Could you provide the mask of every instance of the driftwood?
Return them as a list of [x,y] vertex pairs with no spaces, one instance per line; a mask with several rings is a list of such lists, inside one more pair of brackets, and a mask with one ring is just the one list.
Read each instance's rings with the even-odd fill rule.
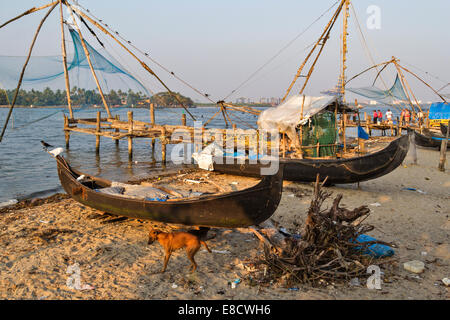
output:
[[[362,255],[364,248],[375,243],[386,243],[379,241],[369,242],[362,244],[353,242],[357,236],[373,229],[370,225],[361,224],[370,213],[370,209],[366,206],[361,206],[352,210],[345,209],[339,206],[343,196],[338,194],[329,209],[321,209],[323,202],[332,195],[321,188],[326,181],[323,181],[321,185],[317,179],[313,198],[304,224],[299,231],[300,237],[293,237],[285,236],[276,229],[270,221],[258,230],[254,228],[252,230],[264,244],[264,255],[258,263],[266,266],[268,272],[262,281],[266,280],[281,279],[288,282],[322,284],[329,281],[348,280],[354,277],[365,275],[368,266],[372,263],[370,257]],[[359,245],[363,250],[354,250]],[[383,263],[377,260],[377,264]]]

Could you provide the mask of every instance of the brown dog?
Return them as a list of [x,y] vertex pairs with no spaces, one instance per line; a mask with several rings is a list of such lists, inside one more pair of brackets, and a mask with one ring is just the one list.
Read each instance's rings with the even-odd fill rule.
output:
[[149,233],[149,237],[148,244],[152,244],[156,240],[164,247],[165,253],[164,264],[162,272],[165,272],[168,262],[173,251],[185,247],[187,255],[191,263],[192,272],[196,271],[197,265],[194,258],[202,243],[211,254],[211,251],[203,240],[200,240],[198,236],[194,234],[187,232],[176,232],[168,233],[160,231],[154,229],[150,229]]

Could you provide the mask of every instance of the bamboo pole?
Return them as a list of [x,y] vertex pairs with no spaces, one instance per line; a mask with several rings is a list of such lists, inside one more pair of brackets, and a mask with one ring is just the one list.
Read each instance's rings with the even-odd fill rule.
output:
[[97,113],[96,131],[96,153],[98,154],[100,150],[100,141],[101,123],[101,113],[99,110]]
[[[303,95],[301,109],[301,114],[300,119],[303,120],[304,111],[305,95]],[[300,125],[300,146],[303,146],[303,125]],[[300,159],[303,159],[303,150],[304,149],[300,148]]]
[[42,26],[47,18],[53,10],[58,4],[58,2],[54,2],[52,7],[51,7],[43,18],[38,26],[31,44],[27,58],[23,66],[22,71],[20,75],[18,83],[12,103],[10,106],[6,120],[0,136],[0,143],[2,140],[5,132],[14,107],[16,102],[17,97],[22,83],[25,71],[31,57],[32,52],[38,35],[40,31]]
[[[397,62],[395,60],[394,63],[400,75],[401,79],[403,85],[406,85],[406,90],[410,90],[409,91],[414,99],[420,111],[422,111],[422,110],[414,94],[411,89],[407,80],[404,76]],[[415,114],[416,113],[413,105],[411,101],[410,99],[410,101],[412,108],[413,114]],[[408,98],[409,99],[411,98],[407,92]]]
[[440,171],[445,172],[446,153],[447,149],[448,142],[449,136],[450,127],[450,123],[448,123],[447,131],[446,132],[445,139],[442,140],[441,145],[440,156],[440,160],[438,168]]
[[166,145],[167,147],[166,140],[166,131],[164,127],[163,128],[161,132],[161,140],[160,138],[161,143],[162,153],[162,163],[165,164],[166,162]]
[[344,148],[343,147],[344,154],[347,150],[346,145],[346,124],[347,120],[345,109],[343,112],[343,140]]
[[[84,18],[88,20],[100,30],[109,36],[115,41],[134,58],[140,63],[143,68],[158,80],[171,95],[175,98],[191,117],[193,120],[197,120],[195,118],[189,111],[178,96],[171,91],[168,87],[156,74],[147,64],[140,59],[129,49],[120,41],[112,34],[102,26],[94,20],[85,14],[80,10],[74,6],[73,10],[75,11]],[[71,6],[67,4],[68,7],[72,7]]]
[[66,149],[69,149],[70,141],[70,131],[68,130],[69,128],[69,121],[66,115],[64,115],[64,125],[65,139],[65,143]]
[[62,0],[59,0],[60,8],[60,14],[61,36],[61,43],[63,62],[64,71],[65,79],[66,92],[68,104],[69,111],[70,115],[70,119],[73,119],[73,112],[71,103],[70,90],[70,86],[68,70],[67,65],[66,49],[65,42],[64,23],[63,12],[63,7]]
[[[116,121],[120,121],[120,117],[119,115],[115,115],[115,119]],[[116,147],[120,146],[119,145],[119,139],[116,139],[115,142]],[[115,130],[116,133],[119,133],[120,131],[117,127]]]
[[133,131],[133,113],[132,111],[128,111],[127,113],[128,121],[128,155],[130,159],[132,158],[133,154],[133,143],[132,139]]
[[9,20],[1,25],[0,24],[0,29],[12,22],[19,19],[24,16],[41,10],[49,7],[58,3],[58,1],[54,1],[54,2],[48,4],[37,8],[35,7],[32,8],[26,11],[18,16],[14,18]]
[[[300,67],[297,71],[297,73],[294,78],[287,90],[287,91],[281,100],[281,102],[284,102],[286,98],[289,94],[298,78],[299,78],[304,67],[311,56],[316,49],[320,42],[325,40],[325,35],[330,32],[329,31],[330,25],[332,28],[332,25],[336,20],[344,4],[347,0],[342,0],[338,8],[328,23],[325,29],[305,59]],[[323,43],[322,46],[323,48]]]
[[[150,119],[152,127],[155,125],[155,114],[154,105],[152,102],[150,105]],[[152,150],[154,150],[155,146],[155,138],[152,138],[151,142]]]
[[103,102],[103,104],[107,112],[108,116],[108,118],[112,118],[112,115],[109,108],[108,104],[106,100],[98,79],[91,61],[90,54],[85,42],[84,38],[79,27],[77,23],[71,6],[67,5],[68,8],[73,20],[73,23],[79,36],[80,36],[80,41],[84,50],[92,75],[95,81]]

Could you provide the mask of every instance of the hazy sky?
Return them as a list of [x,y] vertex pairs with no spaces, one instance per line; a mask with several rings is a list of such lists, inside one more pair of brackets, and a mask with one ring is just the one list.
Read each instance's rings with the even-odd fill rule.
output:
[[[225,1],[209,0],[127,0],[78,0],[81,4],[138,47],[201,91],[210,94],[214,101],[222,99],[246,79],[336,2],[336,0],[229,0]],[[450,82],[450,52],[449,21],[450,0],[354,0],[353,4],[371,52],[377,63],[390,59],[394,55],[408,68],[421,76],[437,89]],[[282,97],[307,53],[304,48],[316,41],[336,7],[317,22],[278,57],[262,70],[245,86],[229,98],[233,101],[240,97]],[[336,85],[339,69],[340,44],[339,39],[342,28],[341,18],[335,27],[316,68],[306,93],[314,96]],[[44,11],[23,18],[0,30],[0,55],[24,55]],[[349,77],[369,67],[371,63],[362,46],[353,11],[350,10],[348,69]],[[59,12],[55,11],[45,25],[35,50],[35,55],[54,55],[60,53]],[[33,0],[8,1],[0,0],[0,23],[17,15],[31,7],[45,4],[49,1]],[[201,97],[149,61],[150,65],[172,89],[202,101]],[[152,91],[160,91],[161,87],[144,77],[142,71],[124,54],[114,47],[112,54],[140,75]],[[370,16],[366,9],[372,5],[378,6],[381,11],[380,29],[369,30],[366,23]],[[438,100],[431,91],[409,76],[410,83],[419,99],[428,100]],[[372,72],[366,77],[351,82],[351,86],[363,86],[370,85],[376,73]],[[394,73],[392,69],[383,78],[390,86],[394,80]],[[428,72],[441,80],[425,75],[417,67]],[[85,32],[87,40],[96,44]],[[383,87],[380,81],[376,86]],[[450,92],[449,86],[444,92]]]

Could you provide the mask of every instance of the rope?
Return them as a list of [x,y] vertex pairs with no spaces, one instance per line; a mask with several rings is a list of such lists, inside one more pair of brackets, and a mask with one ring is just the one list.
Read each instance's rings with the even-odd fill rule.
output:
[[308,26],[302,31],[298,34],[290,41],[265,63],[261,66],[254,72],[244,81],[235,89],[233,90],[224,98],[221,100],[225,100],[227,99],[237,91],[240,89],[258,73],[275,59],[283,52],[289,47],[299,38],[305,33],[317,22],[334,7],[341,1],[337,1],[322,14]]
[[76,4],[81,8],[89,15],[104,27],[113,33],[128,44],[130,46],[143,55],[162,69],[191,89],[207,99],[211,102],[215,103],[215,101],[210,98],[209,94],[203,93],[199,90],[180,77],[176,75],[173,71],[171,71],[153,58],[146,52],[141,50],[134,45],[128,40],[123,37],[116,31],[111,28],[100,19],[90,12],[90,10],[85,8],[82,5]]

